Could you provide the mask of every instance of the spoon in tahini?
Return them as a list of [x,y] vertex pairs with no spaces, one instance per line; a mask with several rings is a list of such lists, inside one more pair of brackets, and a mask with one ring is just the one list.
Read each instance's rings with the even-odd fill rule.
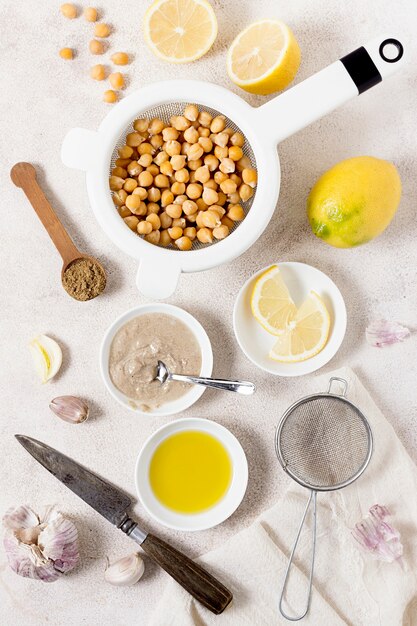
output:
[[160,381],[162,384],[170,380],[195,384],[238,393],[244,395],[252,395],[255,391],[255,386],[253,383],[245,381],[235,381],[194,376],[192,375],[182,375],[171,373],[163,362],[159,360],[158,363],[155,379]]
[[[21,162],[14,165],[10,173],[11,178],[14,184],[23,190],[28,199],[48,233],[63,260],[63,265],[61,273],[61,279],[66,292],[77,300],[86,300],[91,299],[100,293],[104,289],[106,273],[104,269],[96,258],[83,254],[79,251],[73,242],[45,196],[37,181],[35,168],[31,163]],[[69,290],[64,281],[64,275],[67,269],[73,264],[83,260],[89,261],[92,265],[91,270],[94,276],[100,281],[100,291],[89,294],[84,297],[79,297],[77,293]]]

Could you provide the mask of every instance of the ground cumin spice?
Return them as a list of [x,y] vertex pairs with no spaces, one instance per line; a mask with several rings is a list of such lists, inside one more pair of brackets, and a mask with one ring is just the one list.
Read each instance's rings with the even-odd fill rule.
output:
[[64,288],[70,296],[80,301],[86,301],[94,298],[100,294],[104,289],[106,285],[106,275],[101,265],[97,262],[88,258],[82,257],[71,262],[65,270],[62,279],[62,283]]

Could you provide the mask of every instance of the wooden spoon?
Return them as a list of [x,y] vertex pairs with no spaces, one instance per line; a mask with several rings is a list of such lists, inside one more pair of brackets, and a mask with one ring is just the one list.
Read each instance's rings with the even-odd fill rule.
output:
[[[45,196],[36,179],[36,170],[31,163],[21,162],[14,165],[10,173],[11,179],[16,186],[22,189],[33,207],[61,256],[63,261],[61,276],[63,286],[69,295],[78,300],[88,300],[97,296],[104,289],[106,282],[106,275],[104,269],[96,258],[80,253],[70,237]],[[78,290],[69,289],[63,276],[72,263],[87,260],[92,264],[90,275],[100,283],[99,287],[84,295],[80,294]]]

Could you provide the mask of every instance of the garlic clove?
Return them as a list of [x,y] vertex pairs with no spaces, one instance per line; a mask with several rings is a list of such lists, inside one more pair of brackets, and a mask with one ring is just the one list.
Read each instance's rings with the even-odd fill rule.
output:
[[366,329],[366,338],[369,344],[374,347],[385,347],[396,343],[401,342],[410,337],[410,330],[396,322],[392,322],[387,320],[382,319],[373,321]]
[[104,575],[105,580],[111,584],[117,586],[131,586],[137,583],[144,573],[145,566],[142,559],[138,553],[134,553],[130,555],[122,558],[108,566]]
[[385,521],[385,518],[390,516],[389,510],[385,506],[375,505],[369,509],[369,514],[356,524],[352,532],[353,537],[359,544],[364,551],[370,554],[371,558],[390,563],[401,558],[403,551],[403,547],[399,531],[394,527]]
[[79,559],[78,542],[78,533],[74,524],[60,513],[56,512],[55,517],[49,521],[46,527],[40,534],[38,540],[38,544],[44,557],[53,561],[55,569],[63,573],[72,570],[77,564]]
[[75,424],[81,423],[87,420],[89,413],[89,407],[83,400],[74,396],[60,396],[52,400],[49,405],[50,409],[59,417],[63,420],[70,423]]
[[11,530],[30,529],[39,525],[40,523],[40,518],[29,506],[23,505],[22,506],[9,508],[4,515],[2,520],[4,527]]
[[42,382],[45,383],[54,377],[58,372],[62,363],[62,350],[56,341],[45,335],[39,335],[30,342],[29,347],[36,370]]

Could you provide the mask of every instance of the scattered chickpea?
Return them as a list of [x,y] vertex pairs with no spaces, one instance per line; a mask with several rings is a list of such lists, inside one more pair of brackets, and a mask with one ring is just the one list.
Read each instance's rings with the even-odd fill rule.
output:
[[72,60],[74,55],[72,49],[67,47],[65,48],[60,49],[59,53],[60,57],[64,59],[65,60]]
[[103,98],[104,102],[109,103],[113,103],[117,101],[118,97],[116,92],[112,90],[106,90],[103,95]]
[[61,5],[60,10],[63,16],[69,19],[73,19],[77,17],[77,10],[76,6],[70,3],[65,3]]
[[89,43],[89,49],[92,54],[97,55],[102,55],[104,52],[104,43],[95,39],[92,39]]
[[165,188],[169,187],[169,180],[167,176],[163,174],[157,174],[155,177],[154,181],[156,186],[161,188]]
[[94,36],[96,37],[103,38],[107,38],[110,34],[110,28],[107,24],[103,23],[98,23],[95,25],[94,32]]
[[97,9],[96,9],[92,7],[87,7],[84,11],[84,17],[87,21],[92,22],[96,22],[98,16]]
[[127,54],[123,52],[115,52],[111,57],[111,61],[116,65],[127,65],[129,62],[129,58]]
[[147,235],[151,233],[153,229],[152,224],[148,221],[142,221],[138,223],[137,230],[138,234],[143,235]]
[[116,73],[111,73],[109,76],[109,81],[113,89],[119,90],[124,88],[125,86],[124,78],[123,74],[119,72],[114,72]]

